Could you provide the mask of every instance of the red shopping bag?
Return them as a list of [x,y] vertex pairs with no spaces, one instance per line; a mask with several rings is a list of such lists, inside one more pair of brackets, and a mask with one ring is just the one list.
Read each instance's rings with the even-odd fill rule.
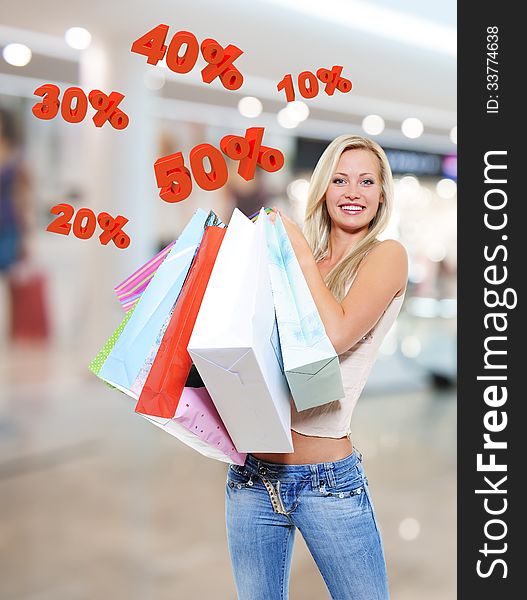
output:
[[209,226],[206,230],[183,287],[144,386],[141,392],[135,411],[142,414],[173,419],[190,370],[192,363],[187,347],[218,251],[226,231],[225,227]]
[[44,274],[32,264],[22,263],[12,269],[9,278],[9,290],[11,310],[10,329],[10,336],[11,340],[43,341],[49,338],[49,322],[46,298],[46,279]]

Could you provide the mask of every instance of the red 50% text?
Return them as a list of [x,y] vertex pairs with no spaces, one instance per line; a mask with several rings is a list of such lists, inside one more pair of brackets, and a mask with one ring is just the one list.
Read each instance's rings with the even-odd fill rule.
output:
[[[301,95],[305,98],[313,98],[319,94],[319,85],[318,80],[326,84],[324,90],[329,96],[333,95],[336,89],[343,93],[347,93],[351,91],[353,82],[340,76],[344,67],[340,66],[335,66],[330,70],[321,68],[317,70],[316,76],[310,71],[304,71],[298,75],[298,88]],[[288,102],[295,101],[295,92],[291,74],[286,74],[276,87],[278,91],[284,90]]]
[[46,120],[53,119],[58,113],[60,105],[61,114],[65,121],[72,123],[79,123],[84,119],[87,113],[88,101],[97,112],[92,118],[95,125],[100,128],[107,120],[116,129],[121,130],[127,127],[129,118],[118,106],[125,96],[117,92],[112,92],[109,96],[98,90],[92,90],[87,97],[83,90],[77,87],[71,87],[66,89],[63,96],[61,106],[59,100],[60,88],[53,84],[45,84],[36,89],[34,94],[43,97],[43,101],[32,106],[32,113],[38,118]]
[[[277,149],[261,145],[264,132],[264,127],[254,127],[246,130],[245,137],[230,135],[223,137],[220,142],[221,151],[230,158],[239,161],[238,174],[247,181],[253,179],[257,165],[269,172],[275,172],[282,168],[284,161],[284,155]],[[187,198],[192,190],[192,181],[189,169],[184,164],[183,156],[181,152],[176,153],[159,159],[153,164],[158,187],[161,188],[160,197],[167,202],[178,202]],[[192,149],[190,153],[190,165],[195,181],[200,188],[210,191],[219,189],[226,184],[228,177],[226,161],[220,151],[215,147],[209,144],[200,144]],[[210,170],[206,171],[204,163],[205,158],[210,164]]]
[[[224,87],[229,90],[236,90],[240,88],[244,80],[242,73],[232,63],[244,52],[236,46],[230,44],[224,48],[215,40],[211,38],[205,39],[200,46],[195,35],[187,31],[179,31],[173,36],[167,49],[165,42],[169,29],[168,25],[160,24],[133,42],[131,51],[146,56],[148,64],[155,65],[166,56],[166,63],[169,69],[177,73],[189,73],[196,64],[200,48],[204,59],[208,64],[201,72],[203,82],[209,84],[218,76]],[[184,52],[180,53],[183,46],[185,46]]]
[[[94,234],[97,222],[103,231],[99,236],[100,243],[105,245],[112,241],[118,248],[122,249],[127,248],[130,244],[130,238],[126,233],[122,231],[122,227],[128,222],[128,219],[120,215],[115,218],[111,217],[108,213],[102,212],[96,217],[94,212],[88,208],[82,208],[77,211],[73,223],[73,232],[76,237],[80,239],[89,239]],[[68,235],[72,228],[70,221],[75,211],[72,205],[65,203],[60,203],[51,208],[50,213],[60,215],[48,225],[47,231],[64,235]]]

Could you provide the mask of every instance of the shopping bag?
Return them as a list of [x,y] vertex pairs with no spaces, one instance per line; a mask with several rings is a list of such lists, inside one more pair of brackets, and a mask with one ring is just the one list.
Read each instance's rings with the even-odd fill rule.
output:
[[169,419],[149,416],[141,413],[141,416],[207,457],[222,461],[241,465],[245,464],[246,454],[237,451],[205,387],[185,387],[182,393],[173,418]]
[[14,341],[44,341],[48,339],[50,334],[50,328],[46,289],[46,276],[40,268],[28,261],[22,261],[11,268],[8,278],[10,313],[10,339]]
[[239,452],[293,452],[290,425],[290,395],[280,362],[280,351],[266,256],[267,252],[263,219],[253,223],[239,210],[235,208],[211,274],[188,346],[188,350],[236,447]]
[[[164,337],[165,333],[170,322],[174,311],[176,307],[176,302],[166,318],[158,334],[154,343],[151,348],[149,353],[133,383],[127,393],[138,401],[144,387],[155,359]],[[224,226],[220,219],[211,211],[205,223],[205,228],[212,226],[217,227]],[[194,387],[205,387],[196,369],[194,367],[193,371],[199,379],[199,384],[186,382],[185,386]],[[194,258],[191,269],[195,262]]]
[[[243,465],[247,454],[237,452],[232,441],[211,400],[196,369],[192,367],[187,379],[180,401],[173,419],[165,419],[140,415],[208,458]],[[136,307],[132,307],[104,345],[102,349],[90,363],[89,368],[94,374],[98,375],[105,361]],[[105,382],[109,387],[113,386]]]
[[141,295],[148,285],[161,264],[168,255],[175,242],[175,240],[167,246],[141,267],[114,288],[114,290],[124,310],[128,312],[138,301]]
[[135,411],[147,415],[170,418],[175,415],[177,406],[193,361],[187,351],[187,346],[212,269],[226,231],[225,227],[207,226],[206,230],[181,292],[141,393]]
[[129,394],[132,386],[148,356],[161,328],[178,297],[204,232],[204,228],[208,215],[202,210],[198,208],[165,259],[159,267],[151,281],[142,294],[134,312],[100,370],[99,376],[109,383]]
[[264,222],[268,251],[268,259],[269,271],[285,373],[297,410],[300,411],[340,399],[345,396],[338,356],[328,337],[314,301],[280,216],[277,215],[274,226],[262,208],[258,221]]
[[[117,327],[105,343],[99,352],[90,363],[88,367],[94,374],[98,376],[104,364],[110,353],[131,317],[135,308],[134,304],[129,311],[125,315]],[[107,383],[110,387],[114,387],[109,384]]]

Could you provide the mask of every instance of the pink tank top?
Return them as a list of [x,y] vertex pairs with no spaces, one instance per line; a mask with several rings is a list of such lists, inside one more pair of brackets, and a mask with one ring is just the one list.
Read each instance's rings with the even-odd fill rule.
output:
[[292,400],[291,402],[291,429],[305,435],[324,437],[339,438],[350,435],[352,414],[373,365],[377,357],[379,349],[383,340],[395,321],[400,311],[404,298],[404,292],[400,296],[393,298],[383,314],[373,328],[358,342],[349,350],[339,355],[339,359],[345,394],[343,399],[309,409],[298,412]]

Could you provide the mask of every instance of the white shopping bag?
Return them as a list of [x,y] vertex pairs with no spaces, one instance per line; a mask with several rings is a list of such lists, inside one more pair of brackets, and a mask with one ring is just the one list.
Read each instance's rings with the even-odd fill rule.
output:
[[188,350],[236,447],[239,452],[293,452],[290,426],[291,411],[289,390],[284,376],[268,268],[264,221],[260,218],[256,224],[235,208],[214,266],[188,346]]

